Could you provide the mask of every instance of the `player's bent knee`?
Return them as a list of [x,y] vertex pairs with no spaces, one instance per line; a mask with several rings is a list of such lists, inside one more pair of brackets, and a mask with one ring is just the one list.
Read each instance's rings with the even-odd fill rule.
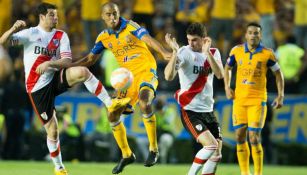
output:
[[120,117],[121,116],[115,113],[116,112],[111,112],[110,114],[109,112],[108,119],[110,123],[113,123],[119,121]]
[[79,66],[77,67],[72,67],[67,70],[68,78],[69,76],[68,81],[79,82],[83,82],[87,80],[90,76],[91,74],[87,67]]

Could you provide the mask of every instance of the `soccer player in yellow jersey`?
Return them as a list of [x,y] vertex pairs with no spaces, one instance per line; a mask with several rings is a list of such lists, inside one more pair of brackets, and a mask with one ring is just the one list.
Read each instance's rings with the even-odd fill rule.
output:
[[[226,95],[228,99],[233,99],[233,125],[235,130],[237,145],[237,156],[242,175],[250,175],[249,164],[250,149],[246,139],[249,134],[249,141],[251,145],[253,162],[254,164],[254,175],[262,175],[263,163],[263,151],[260,139],[261,129],[263,128],[266,116],[267,108],[266,103],[267,99],[266,82],[266,77],[267,69],[270,68],[273,72],[276,78],[276,82],[278,91],[278,95],[274,100],[272,106],[277,109],[282,107],[284,95],[284,81],[282,73],[272,50],[265,47],[260,43],[262,35],[261,33],[262,27],[256,23],[249,23],[247,27],[245,35],[246,41],[244,44],[235,46],[232,50],[225,66],[225,74],[224,78]],[[235,64],[237,65],[236,80],[236,87],[235,92],[230,88],[231,70]]]
[[143,120],[149,141],[149,155],[143,166],[149,167],[155,164],[158,158],[158,150],[156,132],[156,118],[153,112],[152,106],[152,102],[155,96],[155,92],[158,82],[156,72],[156,63],[155,59],[147,47],[147,45],[162,54],[163,58],[170,58],[172,54],[166,50],[154,39],[150,36],[147,30],[131,20],[127,20],[120,16],[120,13],[117,5],[113,3],[105,3],[102,8],[102,18],[108,28],[100,33],[97,38],[95,45],[90,53],[84,58],[75,63],[75,65],[84,65],[89,66],[98,60],[100,53],[105,49],[111,50],[115,56],[120,66],[129,69],[132,73],[134,77],[134,81],[130,88],[126,91],[118,93],[118,98],[126,97],[130,97],[131,101],[127,108],[110,113],[109,118],[109,122],[111,123],[113,134],[122,153],[122,158],[116,167],[112,171],[113,174],[117,174],[121,172],[125,166],[135,161],[135,157],[130,148],[127,141],[125,126],[123,124],[120,119],[121,112],[128,113],[133,112],[133,107],[138,101],[142,114],[143,112]]

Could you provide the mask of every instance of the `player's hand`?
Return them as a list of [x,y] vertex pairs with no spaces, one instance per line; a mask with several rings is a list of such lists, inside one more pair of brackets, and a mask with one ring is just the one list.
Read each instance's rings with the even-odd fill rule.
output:
[[17,31],[25,27],[26,27],[26,22],[22,20],[17,20],[12,27],[13,31]]
[[48,70],[49,69],[50,61],[47,61],[39,65],[36,69],[36,73],[41,75],[42,74]]
[[176,50],[176,52],[179,48],[179,46],[177,42],[175,37],[171,38],[171,34],[167,33],[165,36],[165,40],[168,45],[173,49],[171,50]]
[[232,89],[229,87],[225,87],[225,90],[227,99],[234,99],[234,93],[233,89]]
[[272,104],[272,106],[274,109],[278,109],[282,107],[283,105],[283,96],[279,96],[275,98]]
[[208,53],[210,49],[212,43],[212,39],[209,37],[205,37],[203,40],[202,52],[204,53]]

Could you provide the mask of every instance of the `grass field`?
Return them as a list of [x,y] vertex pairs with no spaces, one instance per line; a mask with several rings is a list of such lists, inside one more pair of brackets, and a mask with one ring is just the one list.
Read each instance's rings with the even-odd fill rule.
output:
[[[53,167],[51,163],[45,162],[35,162],[29,161],[25,162],[13,161],[0,161],[0,175],[53,175]],[[140,164],[134,164],[127,167],[120,175],[185,175],[190,165],[186,164],[172,165],[163,165],[159,164],[151,168],[147,168]],[[115,164],[113,163],[68,163],[69,162],[65,163],[70,175],[112,175],[111,171]],[[265,166],[264,171],[264,175],[307,175],[307,167],[300,167],[278,166]],[[239,170],[237,165],[231,164],[221,164],[218,168],[216,175],[240,175]]]

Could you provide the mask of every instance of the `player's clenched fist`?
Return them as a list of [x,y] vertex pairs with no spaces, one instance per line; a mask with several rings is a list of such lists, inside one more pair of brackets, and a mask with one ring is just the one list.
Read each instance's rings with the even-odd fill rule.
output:
[[22,20],[17,20],[12,27],[13,30],[15,31],[20,29],[24,27],[26,27],[26,22]]

